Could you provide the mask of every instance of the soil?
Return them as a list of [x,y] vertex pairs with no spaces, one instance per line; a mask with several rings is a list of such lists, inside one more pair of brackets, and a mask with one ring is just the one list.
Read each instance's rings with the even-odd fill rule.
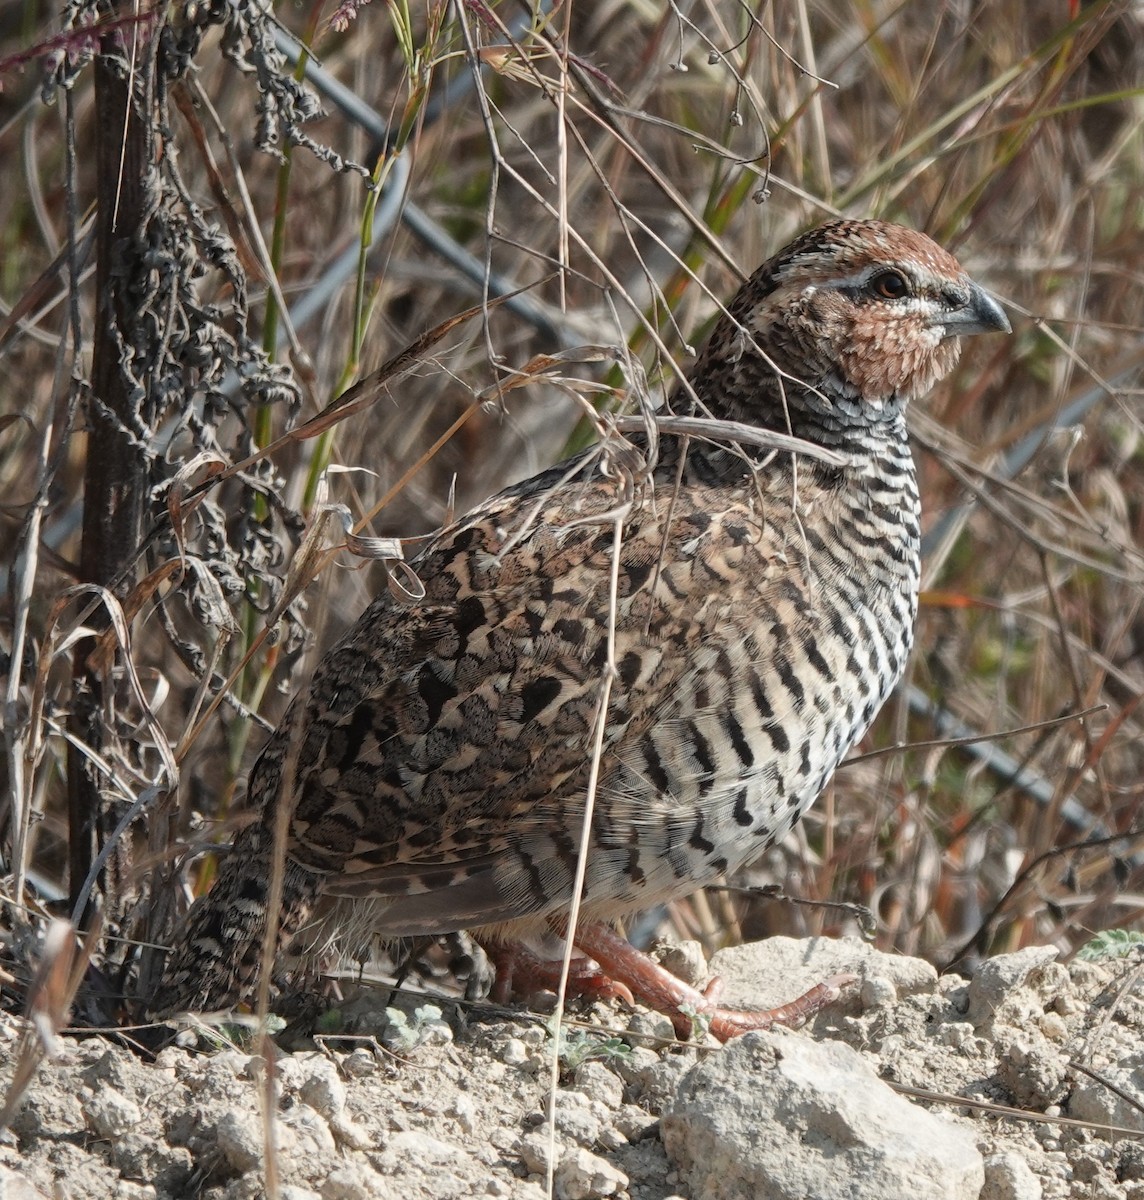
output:
[[[233,1029],[185,1028],[150,1061],[119,1041],[97,1036],[63,1037],[57,1057],[41,1065],[0,1148],[0,1198],[70,1200],[245,1200],[276,1192],[285,1200],[443,1200],[472,1196],[542,1200],[553,1146],[553,1194],[568,1200],[611,1196],[641,1200],[746,1196],[713,1165],[661,1138],[688,1073],[726,1051],[712,1045],[675,1043],[665,1017],[608,1005],[570,1012],[560,1048],[559,1087],[551,1093],[554,1045],[547,1016],[364,988],[319,1022],[322,1029],[297,1049],[276,1051],[269,1088],[262,1061]],[[1144,1200],[1144,990],[1133,958],[1060,965],[1052,948],[1033,948],[985,962],[973,980],[937,976],[925,962],[877,953],[861,942],[775,939],[716,956],[728,998],[774,1004],[840,968],[856,975],[841,997],[800,1031],[747,1038],[789,1038],[846,1043],[868,1064],[872,1111],[888,1085],[971,1134],[982,1165],[969,1192],[988,1200]],[[24,1025],[13,1017],[0,1018],[0,1082],[6,1087],[17,1066]],[[833,1195],[865,1198],[860,1178],[846,1178]],[[268,1089],[276,1096],[272,1123],[260,1115]],[[815,1151],[796,1136],[790,1155]],[[271,1175],[267,1180],[267,1136],[274,1138]],[[794,1110],[784,1120],[797,1126],[804,1117]],[[672,963],[695,960],[676,951]]]

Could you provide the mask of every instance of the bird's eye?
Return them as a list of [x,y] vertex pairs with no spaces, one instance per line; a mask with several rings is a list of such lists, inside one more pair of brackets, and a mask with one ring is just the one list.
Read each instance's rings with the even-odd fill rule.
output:
[[869,284],[870,289],[875,296],[883,299],[894,300],[906,297],[910,291],[909,283],[901,273],[895,270],[885,270],[872,277]]

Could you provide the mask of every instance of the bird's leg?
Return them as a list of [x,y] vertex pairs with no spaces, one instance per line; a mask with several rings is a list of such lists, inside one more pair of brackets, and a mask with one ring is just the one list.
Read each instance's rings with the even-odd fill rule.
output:
[[[578,926],[573,944],[583,955],[571,958],[568,992],[596,999],[619,999],[632,1006],[636,999],[669,1016],[678,1036],[686,1040],[693,1031],[693,1016],[705,1021],[712,1035],[723,1043],[749,1030],[799,1026],[838,998],[842,987],[855,977],[837,974],[788,1003],[771,1009],[747,1010],[725,1009],[716,1004],[722,981],[714,978],[702,992],[681,981],[606,925],[599,923],[586,923]],[[507,1003],[513,996],[528,997],[541,992],[556,992],[560,985],[561,961],[541,958],[519,942],[481,943],[497,971],[492,997],[497,1003]]]
[[[508,1003],[513,996],[530,997],[539,992],[557,992],[560,984],[562,963],[558,960],[540,958],[520,942],[482,942],[481,945],[495,968],[496,976],[491,996],[495,1003]],[[597,999],[620,999],[631,1006],[636,1002],[632,993],[624,983],[613,980],[593,962],[580,956],[574,956],[571,961],[567,989],[569,993]]]
[[687,1038],[692,1030],[692,1013],[707,1022],[711,1033],[722,1043],[752,1029],[769,1029],[776,1025],[798,1026],[837,999],[842,987],[855,977],[846,975],[834,976],[785,1005],[764,1010],[737,1010],[720,1008],[716,1002],[722,981],[714,979],[702,993],[678,979],[607,926],[599,923],[588,923],[577,927],[573,944],[597,963],[604,973],[618,985],[624,985],[645,1004],[669,1016],[679,1037]]

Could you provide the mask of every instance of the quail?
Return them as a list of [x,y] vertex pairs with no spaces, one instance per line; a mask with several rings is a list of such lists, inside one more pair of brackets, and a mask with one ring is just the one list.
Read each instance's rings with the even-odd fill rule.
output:
[[252,767],[247,794],[259,817],[238,835],[210,892],[192,906],[176,938],[154,1012],[224,1010],[249,997],[256,983],[267,924],[276,828],[285,842],[275,949],[351,927],[386,939],[469,931],[504,973],[543,966],[535,947],[564,938],[580,853],[584,853],[582,903],[573,935],[577,978],[606,982],[674,1015],[689,1004],[721,1039],[785,1016],[782,1011],[729,1013],[652,964],[613,929],[619,918],[721,880],[787,834],[873,719],[902,674],[912,645],[919,583],[919,495],[905,421],[906,407],[955,367],[962,336],[1010,329],[1002,307],[927,235],[879,220],[837,220],[802,235],[759,268],[728,304],[668,410],[797,437],[828,453],[769,448],[688,431],[630,440],[647,462],[623,497],[616,459],[590,451],[501,492],[437,534],[414,564],[426,594],[415,604],[381,594],[325,657]]

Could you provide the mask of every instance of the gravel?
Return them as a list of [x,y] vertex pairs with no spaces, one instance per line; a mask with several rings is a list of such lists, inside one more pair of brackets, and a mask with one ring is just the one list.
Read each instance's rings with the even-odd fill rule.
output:
[[[713,962],[727,1004],[779,1004],[832,974],[854,975],[840,999],[801,1030],[751,1033],[724,1048],[664,1043],[671,1026],[655,1015],[595,1006],[565,1031],[560,1089],[549,1103],[552,1040],[544,1019],[480,1007],[417,1006],[386,1050],[384,1013],[367,994],[342,1006],[343,1028],[307,1048],[276,1056],[272,1140],[264,1116],[262,1063],[242,1046],[170,1045],[148,1063],[120,1044],[95,1037],[62,1039],[62,1054],[40,1068],[0,1148],[0,1200],[252,1200],[265,1195],[264,1148],[273,1140],[281,1200],[448,1200],[465,1197],[543,1200],[551,1170],[554,1196],[567,1200],[727,1200],[814,1196],[829,1200],[971,1200],[1144,1200],[1144,992],[1128,961],[1060,964],[1053,948],[1033,948],[985,962],[974,979],[940,978],[922,961],[882,954],[861,942],[777,939],[720,953]],[[15,1071],[21,1021],[0,1014],[0,1087]],[[664,959],[700,973],[692,949]],[[1022,1109],[1028,1120],[997,1113],[996,1106]]]

